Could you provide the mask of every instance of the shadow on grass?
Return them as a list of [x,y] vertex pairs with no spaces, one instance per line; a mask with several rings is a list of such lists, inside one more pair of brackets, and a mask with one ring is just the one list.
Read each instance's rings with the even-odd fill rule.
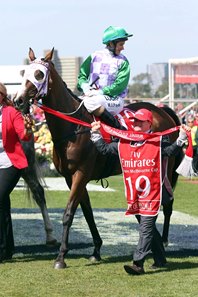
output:
[[[198,258],[196,264],[194,261],[190,261],[190,258],[191,257],[198,257],[198,250],[190,249],[185,249],[178,251],[174,251],[168,252],[166,253],[167,259],[168,262],[166,266],[162,268],[154,269],[150,268],[150,270],[146,269],[146,274],[161,273],[167,271],[171,271],[189,269],[194,269],[198,268]],[[131,257],[127,256],[122,256],[124,257],[111,257],[102,261],[108,264],[120,262],[127,262],[132,263],[132,255]],[[177,258],[181,260],[181,259],[185,259],[183,263],[182,261],[175,261]],[[147,259],[152,259],[152,257],[150,254]],[[185,258],[189,258],[187,261]],[[170,259],[174,259],[174,261],[172,260]]]
[[[51,247],[44,245],[38,245],[20,246],[16,247],[15,253],[23,254],[23,256],[16,256],[10,261],[15,262],[30,262],[34,261],[55,260],[56,256],[58,255],[60,243],[55,246]],[[172,251],[166,252],[168,263],[166,267],[160,269],[152,270],[146,270],[147,274],[160,273],[165,271],[169,271],[198,268],[198,260],[197,263],[190,261],[190,257],[198,257],[198,250],[190,249],[185,249],[178,251]],[[109,265],[113,263],[121,263],[121,264],[129,262],[131,263],[132,259],[132,255],[118,256],[106,256],[99,262],[93,262],[89,261],[89,257],[92,256],[84,253],[77,253],[71,250],[74,249],[84,249],[89,248],[94,246],[89,243],[81,243],[77,244],[70,244],[70,252],[66,255],[65,260],[70,259],[83,259],[81,258],[87,259],[88,263],[84,266],[99,265]],[[186,259],[182,263],[181,259]],[[180,261],[174,261],[178,258]],[[151,254],[148,259],[152,258]]]

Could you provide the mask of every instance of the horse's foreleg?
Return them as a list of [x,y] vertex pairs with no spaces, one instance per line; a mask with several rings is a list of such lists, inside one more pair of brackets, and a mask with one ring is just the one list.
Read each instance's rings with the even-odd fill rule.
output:
[[53,233],[53,229],[51,221],[49,217],[49,216],[46,203],[44,191],[43,187],[40,184],[36,177],[36,176],[29,175],[31,171],[26,171],[24,170],[22,174],[23,179],[24,179],[31,191],[34,199],[39,207],[40,208],[44,223],[44,225],[46,233],[46,244],[49,245],[53,245],[57,244],[57,240],[54,238]]
[[169,232],[170,220],[172,213],[173,207],[173,203],[174,199],[172,199],[169,203],[163,206],[164,222],[162,236],[163,243],[165,247],[168,246],[168,236]]
[[85,190],[85,195],[83,196],[84,200],[83,198],[80,203],[83,213],[88,225],[93,238],[94,246],[94,251],[91,257],[90,258],[91,261],[99,261],[101,260],[100,251],[102,244],[102,240],[100,236],[95,222],[91,205],[89,196],[87,190]]

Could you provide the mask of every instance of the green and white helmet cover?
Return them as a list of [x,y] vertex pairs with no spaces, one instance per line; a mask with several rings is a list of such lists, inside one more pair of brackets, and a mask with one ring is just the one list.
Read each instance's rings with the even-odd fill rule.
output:
[[103,44],[107,44],[111,41],[113,41],[119,39],[126,39],[127,41],[128,37],[130,37],[134,35],[132,34],[127,33],[125,29],[120,27],[111,26],[109,27],[104,31],[103,38],[102,40]]

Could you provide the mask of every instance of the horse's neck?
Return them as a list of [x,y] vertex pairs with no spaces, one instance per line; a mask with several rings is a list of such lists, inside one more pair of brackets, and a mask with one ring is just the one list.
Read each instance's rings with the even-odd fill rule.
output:
[[50,91],[48,96],[44,100],[46,106],[51,107],[51,108],[65,113],[72,113],[78,104],[68,91],[67,88],[63,85],[55,85]]
[[[80,107],[80,102],[74,96],[67,88],[67,87],[58,74],[55,69],[52,69],[50,73],[51,73],[51,84],[49,93],[45,99],[43,99],[43,103],[50,108],[76,118],[84,120],[86,122],[92,122],[92,117],[84,108]],[[46,119],[52,136],[56,139],[58,135],[56,134],[67,135],[71,134],[77,129],[77,125],[67,121],[56,118],[56,117],[46,113]]]
[[[48,95],[43,100],[43,104],[52,109],[55,111],[58,111],[64,114],[69,115],[74,112],[74,117],[76,116],[75,112],[78,108],[79,104],[75,98],[73,98],[69,91],[67,89],[65,85],[64,85],[61,80],[60,83],[55,84],[52,86],[50,91]],[[54,141],[55,140],[60,141],[63,139],[67,139],[68,135],[72,135],[77,128],[77,126],[70,122],[66,120],[60,119],[58,116],[52,115],[46,112],[45,114],[47,123],[51,134]]]
[[66,85],[64,81],[63,81],[61,77],[56,70],[51,64],[50,66],[50,73],[49,88],[49,92],[47,96],[44,100],[45,104],[53,109],[61,111],[65,113],[71,113],[78,104],[77,103],[68,90]]

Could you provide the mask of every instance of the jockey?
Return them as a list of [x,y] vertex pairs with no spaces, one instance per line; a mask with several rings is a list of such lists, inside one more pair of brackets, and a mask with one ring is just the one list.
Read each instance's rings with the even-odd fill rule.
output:
[[[107,46],[102,50],[96,51],[85,60],[81,66],[78,78],[78,89],[84,93],[83,99],[84,105],[88,111],[96,116],[99,116],[101,120],[110,125],[118,123],[114,123],[114,115],[115,115],[122,111],[124,104],[124,98],[126,97],[128,89],[127,88],[130,76],[130,67],[127,59],[121,52],[124,48],[125,43],[132,34],[127,33],[124,28],[111,26],[104,31],[102,42]],[[119,128],[121,127],[117,126],[115,127]]]
[[152,133],[151,127],[153,120],[152,112],[146,109],[140,109],[134,113],[133,122],[133,131],[137,132],[136,136],[142,132],[141,137],[133,141],[129,140],[127,141],[120,136],[119,142],[106,143],[103,139],[100,133],[100,122],[92,122],[92,127],[91,138],[99,152],[105,155],[114,156],[119,156],[125,183],[125,192],[128,204],[127,215],[135,215],[140,227],[139,230],[139,239],[137,247],[133,255],[133,261],[132,265],[124,265],[124,269],[128,274],[139,275],[144,273],[144,262],[147,255],[152,251],[154,262],[152,266],[153,269],[165,266],[167,264],[162,238],[156,227],[156,222],[161,203],[164,205],[169,202],[164,200],[165,196],[170,200],[174,198],[170,196],[165,187],[162,164],[163,159],[178,154],[182,149],[187,139],[187,131],[189,132],[190,128],[181,124],[179,136],[173,144],[167,143],[167,137],[155,136],[150,140],[144,135]]

